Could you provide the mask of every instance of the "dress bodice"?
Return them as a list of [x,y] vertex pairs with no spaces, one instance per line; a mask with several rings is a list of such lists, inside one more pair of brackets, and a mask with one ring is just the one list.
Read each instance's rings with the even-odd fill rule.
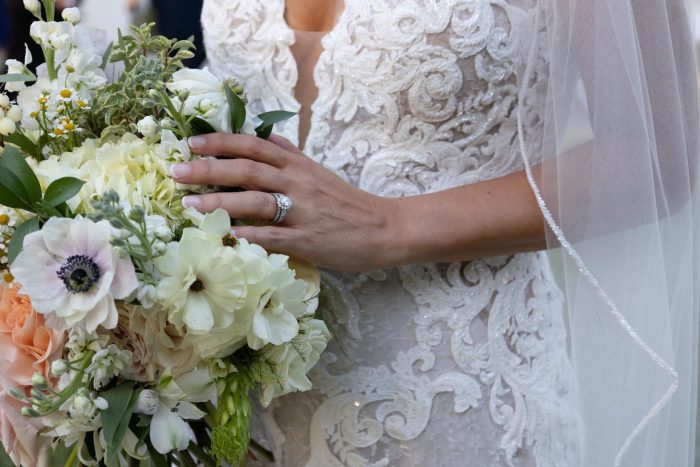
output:
[[[266,432],[282,465],[342,466],[405,465],[485,466],[492,465],[572,465],[576,424],[571,397],[571,369],[568,360],[560,294],[543,252],[460,263],[414,265],[367,275],[326,274],[337,313],[329,318],[337,337],[313,372],[314,391],[279,398],[264,415]],[[539,33],[535,19],[540,12],[534,0],[346,0],[344,11],[334,29],[322,39],[323,50],[313,73],[320,94],[314,103],[305,153],[358,187],[383,196],[416,195],[495,178],[522,169],[517,142],[516,112],[519,104],[517,78],[525,63],[529,42]],[[210,68],[223,77],[235,76],[244,83],[253,111],[300,109],[294,95],[298,69],[290,49],[296,37],[284,21],[284,0],[205,0],[203,21]],[[276,129],[289,139],[298,142],[298,119],[292,119]],[[526,123],[535,129],[538,121],[536,112],[527,112]],[[538,80],[531,92],[540,92]]]

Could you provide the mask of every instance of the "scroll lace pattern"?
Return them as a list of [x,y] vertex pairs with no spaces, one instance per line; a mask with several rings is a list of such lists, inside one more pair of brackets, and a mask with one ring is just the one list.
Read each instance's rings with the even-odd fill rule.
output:
[[[425,264],[367,275],[327,275],[337,291],[338,314],[330,318],[338,336],[313,372],[314,391],[284,397],[262,415],[265,431],[281,465],[337,466],[432,465],[458,466],[515,465],[561,466],[574,457],[576,423],[561,297],[543,254],[525,254],[449,265]],[[333,31],[323,39],[324,50],[314,72],[320,95],[315,102],[305,153],[362,189],[386,196],[405,196],[431,192],[501,176],[523,168],[517,140],[517,109],[528,96],[518,97],[518,74],[526,60],[524,46],[536,32],[534,0],[346,0],[346,9]],[[220,75],[241,78],[255,110],[299,109],[293,93],[298,74],[290,48],[295,36],[284,23],[284,1],[206,0],[202,18],[211,68]],[[290,121],[277,130],[296,143],[298,121]]]

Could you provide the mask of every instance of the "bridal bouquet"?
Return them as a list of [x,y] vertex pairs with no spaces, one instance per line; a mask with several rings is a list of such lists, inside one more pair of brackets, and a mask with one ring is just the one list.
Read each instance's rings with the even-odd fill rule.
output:
[[0,286],[0,428],[4,447],[18,465],[36,465],[48,445],[67,445],[72,452],[68,465],[139,465],[140,460],[155,465],[212,465],[224,461],[237,465],[249,448],[250,392],[265,405],[281,394],[311,389],[307,375],[331,337],[324,321],[315,318],[320,279],[313,269],[231,235],[229,215],[222,210],[206,215],[182,208],[181,197],[192,191],[205,192],[213,187],[177,185],[170,176],[170,166],[196,157],[187,146],[187,136],[217,131],[247,132],[266,139],[275,123],[292,115],[283,111],[250,116],[243,89],[235,80],[222,82],[206,70],[186,69],[181,62],[191,56],[192,43],[151,35],[152,24],[134,28],[99,55],[91,33],[80,26],[78,9],[63,10],[63,21],[54,21],[54,0],[25,0],[25,6],[37,17],[30,34],[43,50],[44,59],[34,75],[28,68],[33,59],[28,52],[24,62],[10,60],[0,96],[0,276],[5,284]]

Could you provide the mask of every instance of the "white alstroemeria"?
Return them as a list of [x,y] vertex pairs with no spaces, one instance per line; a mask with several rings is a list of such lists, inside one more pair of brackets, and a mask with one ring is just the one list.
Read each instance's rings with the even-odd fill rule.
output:
[[311,389],[312,384],[308,377],[308,373],[316,364],[330,339],[331,335],[325,323],[320,320],[310,319],[301,321],[300,333],[292,342],[265,350],[263,355],[272,365],[274,373],[269,375],[263,383],[260,399],[263,406],[268,406],[273,398],[296,391],[306,391]]
[[74,25],[80,22],[81,16],[80,10],[76,7],[72,7],[68,8],[65,8],[62,13],[62,18],[66,21]]
[[229,326],[235,319],[235,309],[244,302],[246,295],[246,287],[244,271],[245,266],[234,250],[223,246],[222,235],[213,234],[202,229],[186,228],[179,243],[170,243],[164,255],[155,259],[155,265],[163,276],[157,288],[161,303],[169,312],[169,320],[179,328],[186,326],[189,333],[198,334],[208,334],[212,329]]
[[23,292],[29,296],[35,309],[51,318],[55,327],[62,328],[80,325],[91,332],[100,325],[109,330],[117,325],[118,315],[114,300],[127,298],[139,285],[131,259],[121,257],[110,243],[113,230],[107,221],[97,223],[84,218],[67,219],[54,217],[48,220],[41,230],[25,237],[23,250],[12,265],[11,272],[23,286]]
[[110,382],[114,377],[119,375],[123,370],[131,365],[132,361],[132,354],[130,351],[120,350],[115,344],[110,344],[107,348],[99,350],[93,357],[91,363],[86,370],[86,374],[93,376],[93,383],[96,390],[100,389]]
[[187,96],[185,100],[184,111],[186,115],[199,115],[219,131],[231,131],[230,113],[224,87],[224,83],[205,67],[201,69],[181,69],[173,74],[173,81],[167,84],[168,89],[175,94],[182,97]]
[[196,370],[173,379],[169,374],[163,375],[157,387],[153,389],[145,389],[140,392],[133,412],[154,416],[151,421],[149,436],[154,448],[161,454],[166,454],[174,450],[183,450],[187,448],[190,442],[195,442],[194,432],[186,420],[199,420],[206,414],[194,404],[213,400],[216,395],[216,388],[212,381],[209,370]]

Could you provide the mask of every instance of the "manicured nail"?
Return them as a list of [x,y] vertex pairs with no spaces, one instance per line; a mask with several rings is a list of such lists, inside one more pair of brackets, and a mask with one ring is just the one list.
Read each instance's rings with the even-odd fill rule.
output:
[[190,148],[195,149],[200,148],[204,146],[206,142],[206,138],[202,136],[193,136],[188,139],[188,143],[190,147]]
[[182,178],[187,176],[190,174],[191,170],[188,164],[175,164],[171,169],[171,173],[174,178]]
[[198,196],[185,196],[182,200],[182,205],[186,208],[191,208],[189,207],[198,208],[201,206],[201,201]]

